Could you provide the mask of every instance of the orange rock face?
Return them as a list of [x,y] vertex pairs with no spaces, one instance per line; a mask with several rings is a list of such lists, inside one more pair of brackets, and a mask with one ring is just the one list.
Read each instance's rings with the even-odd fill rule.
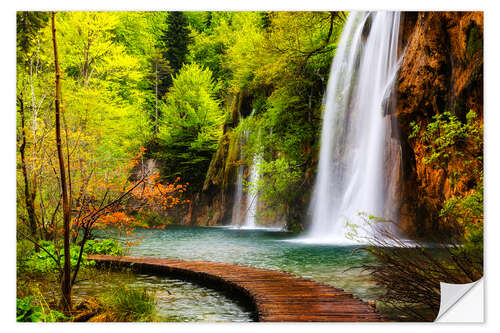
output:
[[[421,141],[408,139],[412,131],[410,123],[415,121],[423,130],[432,120],[432,116],[448,111],[457,116],[459,120],[465,121],[467,113],[472,109],[479,117],[479,122],[483,122],[483,12],[420,12],[418,13],[405,13],[402,31],[402,46],[403,58],[396,87],[398,98],[396,113],[401,136],[403,170],[400,182],[400,225],[402,230],[413,236],[425,236],[443,227],[439,215],[444,202],[451,197],[466,194],[470,189],[474,179],[464,179],[458,182],[452,180],[453,171],[464,166],[460,161],[451,161],[445,168],[437,169],[424,162],[424,157],[428,156],[428,151]],[[478,165],[467,165],[471,168]]]

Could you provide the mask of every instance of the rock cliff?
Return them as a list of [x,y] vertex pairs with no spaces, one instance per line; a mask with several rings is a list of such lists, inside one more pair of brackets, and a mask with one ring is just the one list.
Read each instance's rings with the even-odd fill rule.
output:
[[453,162],[443,168],[437,169],[425,163],[426,149],[420,140],[409,140],[412,129],[410,125],[413,121],[422,129],[432,120],[432,116],[448,111],[464,122],[468,111],[473,110],[479,117],[478,121],[483,122],[483,12],[414,12],[405,14],[401,41],[403,57],[396,86],[397,92],[397,103],[396,112],[401,138],[403,170],[400,188],[400,227],[409,234],[416,236],[424,236],[441,228],[439,214],[445,200],[457,195],[464,195],[471,187],[472,178],[455,183],[451,180],[452,170],[457,167]]

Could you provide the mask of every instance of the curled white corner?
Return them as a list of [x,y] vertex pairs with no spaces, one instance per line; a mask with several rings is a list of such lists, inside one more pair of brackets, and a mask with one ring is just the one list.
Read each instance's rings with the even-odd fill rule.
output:
[[479,323],[484,321],[484,283],[482,278],[477,281],[466,284],[450,284],[441,282],[440,287],[441,291],[440,308],[439,312],[435,320],[437,322],[472,322]]

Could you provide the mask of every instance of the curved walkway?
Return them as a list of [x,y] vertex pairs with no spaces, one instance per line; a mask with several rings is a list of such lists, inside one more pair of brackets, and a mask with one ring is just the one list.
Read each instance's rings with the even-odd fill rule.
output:
[[99,264],[125,266],[131,267],[138,272],[161,274],[194,282],[223,291],[232,298],[245,303],[255,312],[255,320],[267,322],[344,321],[352,322],[365,321],[381,321],[382,317],[373,306],[354,297],[351,293],[317,282],[301,278],[285,272],[256,268],[225,263],[210,262],[123,256],[91,255],[86,259],[94,260]]

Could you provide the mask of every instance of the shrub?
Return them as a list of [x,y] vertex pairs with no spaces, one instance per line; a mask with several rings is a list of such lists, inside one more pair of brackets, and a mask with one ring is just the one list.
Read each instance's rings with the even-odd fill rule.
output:
[[[18,254],[17,267],[19,271],[35,273],[48,273],[58,271],[57,263],[52,259],[51,254],[54,258],[58,258],[58,252],[53,242],[47,241],[41,241],[40,245],[47,251],[41,250],[38,252],[31,250],[28,252],[24,250],[22,243],[18,243]],[[94,266],[94,262],[85,259],[87,254],[98,254],[123,255],[123,250],[120,246],[117,241],[110,239],[105,239],[103,240],[89,240],[85,246],[81,264],[82,268]],[[73,270],[76,266],[80,250],[80,246],[72,243],[71,248],[71,265]],[[60,261],[62,263],[64,259],[63,253],[60,253],[61,256]],[[22,251],[22,256],[20,255]]]
[[97,254],[108,255],[123,256],[123,249],[116,240],[112,239],[104,239],[102,240],[90,240],[85,243],[84,253],[89,254]]
[[33,305],[34,297],[30,296],[31,297],[21,298],[22,299],[16,298],[16,321],[21,322],[51,322],[62,321],[66,319],[65,315],[59,312],[40,305]]
[[[426,150],[423,162],[437,169],[443,170],[447,178],[459,194],[455,194],[446,200],[441,207],[440,216],[444,225],[451,228],[451,233],[459,234],[462,250],[475,257],[480,258],[482,264],[483,240],[483,173],[483,126],[482,121],[475,111],[471,110],[465,116],[461,122],[457,116],[447,112],[433,116],[432,121],[422,128],[414,121],[410,125],[413,131],[409,138],[417,140],[423,144]],[[455,239],[458,235],[452,235]]]
[[[482,256],[478,257],[474,251],[470,251],[462,245],[465,241],[461,238],[452,239],[444,243],[442,237],[436,236],[432,243],[424,244],[402,238],[391,227],[392,223],[386,219],[368,215],[361,213],[361,217],[366,222],[366,226],[352,226],[348,236],[365,244],[357,249],[367,252],[375,258],[375,264],[365,264],[360,267],[369,272],[373,280],[383,289],[385,293],[378,299],[386,306],[406,316],[426,321],[434,320],[439,311],[440,303],[440,282],[459,284],[470,283],[480,279],[483,273],[483,267]],[[360,236],[364,234],[372,236]]]

